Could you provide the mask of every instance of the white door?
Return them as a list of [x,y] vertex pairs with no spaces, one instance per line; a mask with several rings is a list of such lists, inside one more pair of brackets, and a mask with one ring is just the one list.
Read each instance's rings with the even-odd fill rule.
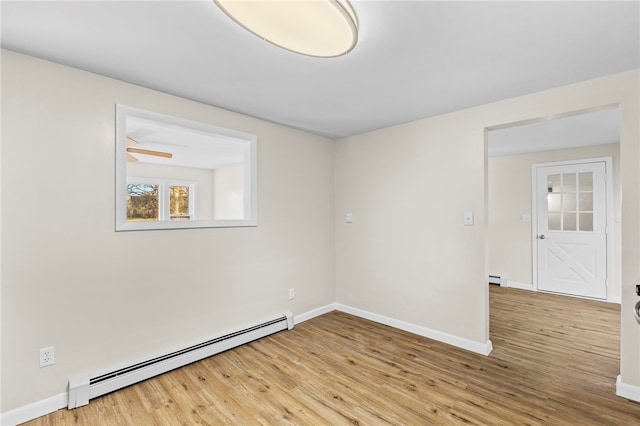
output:
[[602,299],[607,299],[607,252],[606,171],[605,161],[579,164],[547,166],[536,168],[537,204],[537,286],[539,290]]

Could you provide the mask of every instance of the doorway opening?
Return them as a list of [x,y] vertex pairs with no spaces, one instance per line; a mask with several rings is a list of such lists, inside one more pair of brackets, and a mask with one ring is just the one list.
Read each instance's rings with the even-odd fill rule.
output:
[[[558,118],[546,118],[496,127],[487,130],[487,218],[487,266],[491,281],[507,287],[537,291],[548,291],[620,303],[621,287],[621,245],[619,157],[619,110],[616,106],[595,110],[578,112]],[[578,247],[579,240],[597,239],[604,248],[599,257],[594,259],[594,253]],[[574,286],[558,290],[547,285],[546,280],[552,272]],[[598,291],[583,291],[581,286],[588,281],[593,285],[595,278],[587,279],[594,274],[602,284]],[[573,236],[559,246],[556,240],[557,234],[568,236],[575,225]],[[591,188],[586,182],[591,177]],[[542,274],[540,267],[546,268]]]
[[[550,317],[557,314],[577,320],[584,312],[568,312],[575,303],[559,301],[567,295],[595,300],[589,303],[614,308],[609,302],[621,303],[621,219],[620,154],[620,112],[616,104],[604,107],[564,114],[560,117],[546,117],[487,128],[485,140],[487,150],[485,185],[487,219],[487,273],[502,287],[549,293],[546,297],[559,299],[557,311],[547,312]],[[496,317],[499,313],[490,311],[489,333],[497,331],[509,320]],[[562,323],[550,321],[545,334],[561,333]],[[604,254],[595,254],[584,247],[595,245],[602,249],[604,240]],[[525,297],[525,307],[536,303],[537,297]],[[621,335],[618,326],[605,332]],[[558,236],[565,236],[565,240],[558,241]],[[591,287],[587,292],[582,287]]]

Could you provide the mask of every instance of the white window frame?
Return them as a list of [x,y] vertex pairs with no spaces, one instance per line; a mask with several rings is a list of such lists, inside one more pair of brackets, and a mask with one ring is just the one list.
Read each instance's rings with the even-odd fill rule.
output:
[[[115,182],[115,231],[153,230],[172,229],[199,228],[235,227],[254,227],[258,225],[257,216],[258,205],[257,184],[257,139],[255,135],[184,119],[148,111],[137,108],[116,104],[115,166],[116,171]],[[205,133],[212,136],[242,143],[244,159],[244,214],[242,219],[219,219],[202,217],[197,220],[151,221],[127,221],[126,212],[127,186],[127,166],[126,147],[127,128],[126,123],[128,117],[140,118]]]
[[196,214],[197,192],[197,184],[192,181],[137,177],[127,177],[127,186],[130,184],[143,184],[158,185],[158,221],[151,220],[143,222],[154,222],[171,221],[170,214],[170,187],[175,186],[185,186],[189,188],[189,221],[197,220]]

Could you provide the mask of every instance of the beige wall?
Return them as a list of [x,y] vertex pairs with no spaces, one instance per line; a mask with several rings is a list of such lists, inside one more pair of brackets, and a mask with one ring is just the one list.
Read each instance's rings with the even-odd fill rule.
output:
[[[333,215],[333,141],[299,131],[125,83],[2,50],[2,202],[2,246],[10,248],[2,252],[2,412],[65,392],[70,376],[99,373],[208,339],[227,331],[281,314],[288,309],[297,314],[334,302]],[[258,227],[159,231],[115,232],[114,179],[114,120],[116,103],[136,107],[258,135]],[[38,349],[55,344],[56,362],[52,367],[38,368]],[[288,288],[296,287],[296,300],[288,301]]]
[[[532,285],[532,230],[533,222],[521,222],[520,214],[529,214],[533,219],[532,202],[531,166],[536,163],[603,157],[613,157],[613,186],[614,218],[619,217],[621,213],[620,204],[620,192],[619,143],[598,146],[497,157],[488,159],[489,251],[489,273],[508,279],[510,283]],[[621,223],[615,222],[614,230],[613,260],[611,282],[614,299],[620,299],[621,289]],[[489,131],[489,142],[492,135]]]
[[[633,283],[640,281],[639,140],[639,74],[636,70],[405,124],[339,140],[335,149],[336,193],[336,288],[338,302],[420,326],[483,343],[488,340],[487,229],[485,186],[485,129],[607,105],[619,104],[621,113],[620,180],[623,189],[622,220],[622,340],[621,373],[623,383],[640,386],[640,333],[632,315]],[[463,211],[475,212],[475,226],[462,226]],[[354,223],[346,224],[343,217],[348,211],[354,214]]]
[[[483,344],[488,340],[486,288],[478,285],[484,277],[483,182],[484,146],[474,138],[483,127],[463,126],[465,113],[446,115],[339,140],[336,145],[336,279],[338,302],[347,305]],[[463,211],[474,211],[476,226],[462,226]],[[354,213],[354,222],[348,225],[344,219],[347,212]]]
[[244,163],[239,163],[220,167],[214,170],[213,181],[214,188],[213,192],[214,196],[213,204],[214,216],[215,219],[244,219]]

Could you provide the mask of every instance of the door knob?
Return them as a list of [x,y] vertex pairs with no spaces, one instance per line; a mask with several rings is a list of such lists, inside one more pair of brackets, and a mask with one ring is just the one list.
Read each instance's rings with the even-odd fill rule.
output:
[[541,239],[545,239],[546,238],[545,235],[539,235],[538,238]]
[[634,316],[639,325],[640,323],[640,301],[639,301],[635,304],[634,309]]

